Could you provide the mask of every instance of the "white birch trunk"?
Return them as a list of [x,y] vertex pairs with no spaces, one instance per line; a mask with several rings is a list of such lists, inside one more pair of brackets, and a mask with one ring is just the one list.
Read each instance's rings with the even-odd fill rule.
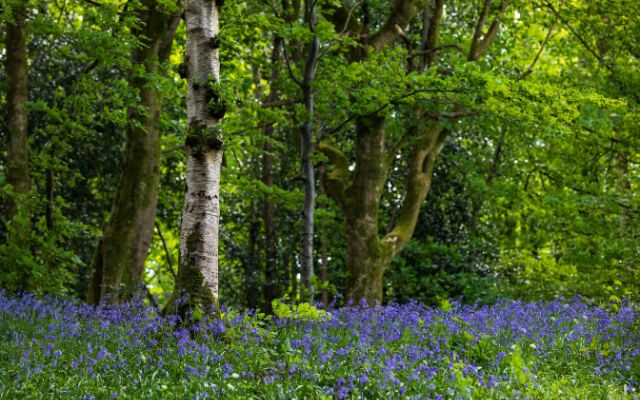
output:
[[219,94],[220,69],[219,54],[218,23],[219,8],[215,0],[186,0],[185,15],[187,34],[185,61],[188,85],[187,98],[187,112],[189,127],[186,140],[187,162],[186,188],[180,236],[180,264],[176,284],[176,294],[181,292],[187,296],[189,308],[197,305],[208,306],[217,304],[218,296],[218,239],[220,210],[219,205],[219,194],[222,154],[222,142],[220,134],[219,124],[224,114],[224,104]]

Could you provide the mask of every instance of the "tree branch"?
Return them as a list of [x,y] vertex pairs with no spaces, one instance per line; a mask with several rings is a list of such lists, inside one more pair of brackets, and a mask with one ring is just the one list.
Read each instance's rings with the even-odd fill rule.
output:
[[640,95],[634,92],[630,92],[626,85],[617,78],[616,72],[612,65],[606,63],[604,59],[599,55],[596,52],[587,42],[571,25],[567,20],[563,18],[560,14],[550,2],[546,2],[546,5],[552,12],[582,45],[598,62],[603,67],[611,73],[610,78],[612,81],[624,95],[633,97],[638,102],[640,102]]
[[[436,46],[439,38],[439,31],[441,19],[443,14],[444,0],[435,0],[433,11],[433,14],[429,20],[427,33],[426,31],[426,38],[423,32],[423,41],[421,50],[425,52],[421,60],[421,66],[423,70],[426,66],[430,66],[435,62],[437,55],[437,51],[441,48],[447,48],[444,46]],[[449,47],[458,48],[462,53],[463,51],[458,45],[449,45]]]
[[[350,22],[352,18],[353,12],[364,0],[358,0],[348,11],[347,16],[342,29],[339,33],[340,38],[346,35]],[[317,55],[316,63],[329,52],[338,39],[334,38],[318,56]]]
[[[346,125],[350,122],[359,117],[364,117],[377,114],[385,109],[389,106],[398,102],[406,98],[422,93],[462,93],[466,91],[455,89],[416,89],[418,90],[411,91],[389,101],[390,102],[385,103],[373,110],[364,114],[352,114],[346,119],[336,126],[328,130],[327,133],[329,136],[334,134],[340,130]],[[456,116],[463,116],[468,114],[462,114]],[[477,111],[476,111],[471,112],[476,115]],[[457,115],[451,115],[454,117]]]
[[484,0],[483,7],[474,35],[468,58],[469,61],[477,61],[486,51],[498,32],[503,15],[509,3],[509,0],[502,0],[499,7],[498,12],[487,32],[481,40],[480,37],[482,34],[482,30],[488,16],[490,0]]
[[82,0],[85,2],[90,4],[94,6],[101,7],[104,5],[93,0]]
[[550,40],[553,29],[555,28],[556,23],[555,21],[550,27],[544,40],[541,45],[539,50],[536,55],[533,61],[524,73],[519,76],[516,80],[522,80],[524,79],[533,72],[533,70],[543,51],[545,46],[548,42]]
[[441,50],[448,49],[452,49],[456,50],[461,53],[464,54],[465,52],[463,48],[457,44],[447,44],[443,45],[437,46],[432,49],[427,49],[416,52],[410,55],[409,58],[414,58],[420,56],[429,55],[427,54],[435,53]]
[[401,27],[406,25],[417,13],[418,9],[417,5],[418,1],[414,0],[395,0],[394,6],[386,21],[380,29],[370,37],[369,43],[374,49],[378,51],[394,41],[398,37],[398,33],[396,29],[396,25]]
[[344,193],[351,182],[351,176],[348,167],[348,160],[344,153],[338,148],[327,143],[320,142],[317,148],[328,158],[327,166],[329,167],[325,173],[326,177],[325,182],[325,186],[329,195],[341,206],[344,204]]
[[161,230],[160,226],[156,221],[155,226],[156,230],[160,239],[162,243],[169,269],[169,271],[175,282],[176,276],[176,274],[174,270],[172,261],[170,253],[167,245]]
[[473,37],[471,43],[468,59],[473,62],[473,56],[476,52],[478,47],[484,26],[489,12],[490,0],[483,0],[483,4]]
[[[551,181],[562,186],[570,189],[575,192],[579,194],[596,197],[598,196],[598,194],[567,183],[560,177],[554,175],[551,171],[547,170],[541,168],[537,166],[533,168],[540,174],[546,177]],[[614,199],[609,200],[614,204],[631,212],[636,213],[640,213],[640,210],[637,209],[630,205]]]
[[169,153],[180,150],[182,151],[185,147],[184,143],[179,145],[175,146],[165,149],[161,150],[161,153],[164,154]]
[[323,13],[326,19],[333,24],[337,32],[341,34],[354,34],[359,32],[362,28],[357,20],[351,17],[353,10],[362,2],[358,1],[352,8],[348,8],[343,5],[337,7],[329,1],[324,7],[330,11]]
[[282,44],[285,63],[288,73],[290,77],[300,88],[304,88],[303,84],[295,75],[291,67],[287,47],[284,38],[282,40],[283,44]]
[[428,130],[416,139],[409,161],[409,166],[405,183],[406,193],[401,205],[395,225],[382,241],[393,256],[399,253],[410,239],[414,232],[421,206],[429,190],[431,183],[434,163],[438,152],[446,139],[447,135],[444,125],[436,121]]

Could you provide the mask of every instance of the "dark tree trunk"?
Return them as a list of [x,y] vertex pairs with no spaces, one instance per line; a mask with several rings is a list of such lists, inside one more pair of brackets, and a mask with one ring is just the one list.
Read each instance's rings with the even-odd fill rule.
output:
[[382,275],[386,266],[390,260],[385,248],[378,235],[379,215],[378,217],[379,204],[388,172],[388,163],[385,145],[384,116],[375,115],[357,120],[356,163],[352,185],[347,189],[342,208],[345,219],[345,229],[347,245],[347,262],[350,274],[348,299],[355,304],[364,299],[371,304],[382,302]]
[[290,296],[292,303],[296,303],[298,298],[298,291],[297,272],[295,266],[295,258],[290,257],[290,253],[286,252],[283,256],[283,265],[288,273],[290,289]]
[[132,62],[136,65],[144,65],[145,75],[134,74],[128,84],[138,92],[142,109],[132,108],[128,110],[129,123],[126,134],[125,153],[122,172],[108,222],[92,265],[93,273],[86,299],[92,303],[109,302],[118,302],[140,288],[144,266],[152,237],[160,178],[160,149],[161,141],[159,127],[162,99],[162,92],[149,83],[149,75],[161,73],[161,63],[166,62],[170,55],[171,46],[179,20],[179,16],[162,14],[154,1],[143,2],[146,8],[137,12],[142,25],[135,32],[142,42],[141,46],[132,51]]
[[257,250],[259,231],[259,221],[255,215],[256,210],[254,202],[251,203],[251,215],[249,223],[248,248],[248,255],[244,261],[245,283],[245,289],[246,303],[247,307],[254,309],[258,306],[258,295],[260,290],[258,272],[259,274],[259,266],[257,254],[258,254]]
[[27,48],[27,35],[26,18],[27,14],[26,3],[22,2],[12,8],[13,13],[6,22],[5,47],[6,51],[5,66],[7,93],[6,91],[7,110],[5,121],[7,131],[6,140],[6,178],[18,198],[10,199],[7,205],[7,220],[11,220],[17,211],[19,198],[26,196],[30,189],[29,158],[28,129],[28,117],[26,107],[28,96],[28,76],[29,72]]
[[[266,288],[265,294],[267,306],[267,309],[270,309],[272,301],[279,297],[278,273],[277,264],[277,251],[275,211],[275,204],[266,196],[263,203],[263,214],[265,233],[265,266]],[[266,187],[271,188],[273,185],[273,147],[271,141],[273,137],[274,129],[273,124],[268,124],[264,130],[265,142],[263,147],[262,164],[262,180]],[[277,89],[273,86],[279,77],[278,65],[280,60],[282,41],[280,37],[276,35],[273,42],[272,65],[271,77],[272,87],[266,102],[275,102],[278,98]]]

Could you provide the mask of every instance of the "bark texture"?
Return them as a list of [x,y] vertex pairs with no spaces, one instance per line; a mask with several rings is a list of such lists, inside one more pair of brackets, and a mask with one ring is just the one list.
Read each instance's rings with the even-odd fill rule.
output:
[[[185,61],[188,85],[187,94],[187,113],[189,126],[186,140],[187,158],[186,188],[180,236],[180,261],[174,296],[185,294],[187,302],[183,305],[188,308],[217,306],[218,297],[218,242],[220,209],[219,204],[219,193],[222,157],[223,153],[220,121],[224,115],[224,102],[220,94],[219,27],[219,2],[208,0],[186,0],[185,15],[187,34]],[[168,306],[174,307],[175,303]]]
[[301,278],[303,300],[312,303],[314,298],[314,288],[312,282],[314,271],[313,252],[314,230],[314,214],[316,193],[315,188],[315,174],[311,156],[313,149],[314,92],[312,86],[315,78],[319,49],[319,39],[316,31],[317,19],[316,0],[306,0],[305,5],[307,24],[314,35],[308,45],[303,79],[301,84],[307,116],[303,126],[303,131],[301,139],[301,152],[302,174],[304,181],[304,203],[302,225]]
[[[25,4],[16,4],[13,8],[11,18],[7,20],[6,25],[5,42],[6,56],[5,60],[7,113],[5,117],[5,122],[7,131],[6,140],[6,179],[18,196],[24,196],[30,191],[29,158],[28,131],[28,117],[26,107],[26,103],[28,99],[28,78],[29,70],[28,65],[26,20],[27,12]],[[17,213],[18,203],[12,198],[7,205],[7,220],[11,219]]]
[[161,73],[161,64],[167,61],[180,16],[166,14],[159,10],[155,1],[147,0],[136,14],[142,23],[134,33],[140,38],[142,45],[132,51],[131,57],[134,64],[144,66],[144,74],[133,74],[128,84],[138,92],[141,108],[129,108],[128,113],[129,124],[127,128],[123,168],[107,225],[92,262],[93,273],[87,296],[88,301],[96,304],[101,302],[114,303],[130,296],[133,291],[140,289],[144,265],[152,238],[160,178],[160,154],[161,142],[159,125],[162,102],[162,92],[149,83],[153,75]]

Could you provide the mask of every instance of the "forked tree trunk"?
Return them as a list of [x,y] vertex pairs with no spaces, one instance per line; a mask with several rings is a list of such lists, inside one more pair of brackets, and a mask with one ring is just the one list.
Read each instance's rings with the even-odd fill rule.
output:
[[[28,126],[28,119],[26,105],[28,98],[28,73],[26,17],[27,13],[25,3],[13,5],[11,18],[6,21],[5,48],[5,68],[7,92],[6,91],[7,110],[5,121],[7,131],[6,140],[6,179],[17,196],[24,196],[29,192],[30,186],[29,163]],[[11,219],[16,214],[18,207],[17,199],[10,199],[7,205],[7,220]]]
[[87,293],[87,301],[97,304],[101,302],[114,303],[127,298],[136,290],[140,289],[144,267],[152,237],[160,178],[160,151],[161,143],[159,123],[162,104],[162,92],[150,83],[150,75],[161,73],[161,64],[168,60],[179,17],[165,14],[159,11],[155,1],[143,1],[144,8],[137,13],[142,26],[134,32],[142,42],[141,46],[133,50],[131,58],[134,65],[144,65],[144,75],[134,74],[128,84],[139,93],[141,110],[136,107],[128,109],[129,122],[126,134],[125,154],[122,173],[112,207],[110,217],[92,262],[93,275]]
[[185,295],[187,302],[176,309],[176,302],[167,306],[180,313],[198,306],[205,308],[217,305],[218,297],[218,241],[220,209],[219,204],[219,195],[222,155],[222,141],[220,123],[226,110],[220,91],[220,71],[219,50],[220,40],[218,36],[219,12],[218,2],[209,0],[187,0],[185,8],[187,39],[185,58],[188,85],[187,101],[188,130],[186,139],[187,159],[186,193],[185,193],[180,236],[180,262],[173,301],[180,295]]
[[383,275],[394,257],[406,246],[414,231],[420,208],[426,197],[430,187],[432,172],[436,157],[447,136],[441,123],[434,123],[423,132],[413,132],[411,136],[415,137],[405,182],[406,192],[394,228],[386,235],[380,238],[378,212],[382,193],[387,177],[390,160],[389,155],[385,148],[384,116],[370,116],[357,120],[356,168],[352,177],[348,170],[348,161],[343,153],[326,143],[321,145],[321,149],[328,158],[331,169],[326,175],[326,187],[329,194],[340,205],[345,221],[345,235],[347,246],[347,262],[350,274],[348,299],[353,304],[358,304],[363,301],[370,305],[381,304],[383,292]]
[[[349,170],[350,162],[342,151],[328,143],[320,143],[320,149],[330,161],[326,176],[327,192],[340,205],[345,222],[347,249],[347,260],[350,273],[349,300],[356,304],[363,300],[371,305],[382,302],[382,277],[391,260],[405,247],[414,232],[420,209],[430,188],[435,160],[447,137],[443,124],[432,118],[425,130],[420,132],[414,127],[405,137],[412,141],[405,187],[406,192],[395,225],[384,238],[379,238],[378,213],[381,193],[386,179],[390,160],[403,146],[402,139],[392,151],[385,150],[384,117],[376,115],[366,115],[356,119],[356,150],[355,171],[352,175]],[[361,46],[351,53],[351,62],[366,59],[368,51],[381,51],[395,41],[405,25],[410,21],[425,4],[414,0],[396,0],[387,20],[375,34],[367,34],[358,23],[347,24],[343,21],[352,13],[344,7],[338,7],[330,18],[338,30],[348,27],[352,33],[359,33],[362,39]],[[420,50],[427,57],[421,57],[419,72],[437,62],[439,26],[444,10],[444,1],[434,0],[424,15]],[[500,24],[509,0],[501,0],[495,17],[485,33],[485,26],[490,10],[491,0],[484,0],[467,60],[475,62],[484,54],[499,31]],[[410,71],[413,63],[408,60]],[[418,111],[418,118],[425,117]],[[449,123],[456,123],[450,118]]]

